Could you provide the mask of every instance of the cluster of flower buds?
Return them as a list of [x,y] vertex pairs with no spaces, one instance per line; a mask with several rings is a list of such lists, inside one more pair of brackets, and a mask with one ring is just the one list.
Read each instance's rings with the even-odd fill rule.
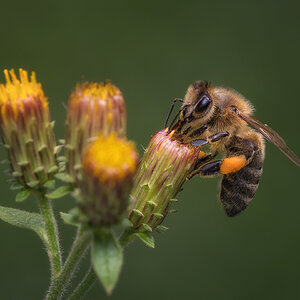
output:
[[81,211],[86,217],[88,223],[94,226],[112,225],[120,223],[125,216],[129,206],[129,195],[138,162],[138,156],[134,144],[126,140],[126,108],[122,94],[117,87],[109,83],[89,83],[79,84],[71,95],[68,103],[67,120],[66,149],[67,171],[80,191],[78,198]]
[[[78,225],[80,222],[79,232],[87,231],[89,236],[92,231],[91,257],[94,270],[103,284],[109,295],[116,284],[122,264],[122,252],[121,245],[125,245],[132,239],[137,236],[149,246],[154,248],[154,239],[149,233],[159,228],[170,210],[170,204],[176,201],[175,197],[188,176],[203,153],[199,148],[180,143],[168,130],[158,132],[152,137],[140,163],[134,143],[126,139],[126,110],[123,97],[119,89],[110,83],[87,83],[79,84],[71,95],[68,103],[66,124],[65,157],[56,158],[58,149],[53,132],[53,124],[50,119],[48,103],[41,86],[37,81],[34,72],[29,79],[27,72],[20,68],[19,79],[13,71],[4,71],[6,83],[0,85],[0,134],[8,153],[12,174],[24,189],[18,195],[16,200],[23,199],[33,190],[41,196],[40,205],[48,211],[44,220],[46,237],[53,249],[49,253],[58,258],[58,277],[54,277],[53,291],[58,279],[63,272],[59,271],[61,264],[55,224],[47,198],[57,198],[72,191],[77,200],[78,208],[73,209],[71,214],[65,214],[64,221]],[[62,186],[50,194],[46,189],[54,186],[53,175],[68,182],[67,186]],[[113,227],[120,224],[127,227],[118,241],[115,237]],[[83,241],[79,234],[72,251],[82,246]]]
[[[169,211],[170,204],[175,201],[176,195],[202,153],[199,148],[181,144],[168,131],[161,131],[153,136],[144,154],[142,161],[138,168],[138,156],[134,144],[126,140],[126,109],[122,94],[117,87],[109,83],[87,83],[79,84],[71,95],[68,104],[66,123],[67,127],[65,147],[66,169],[69,176],[74,181],[74,186],[80,189],[79,206],[83,214],[87,217],[88,223],[95,226],[112,225],[119,223],[128,209],[131,198],[132,203],[129,218],[136,232],[153,231],[160,225]],[[34,72],[29,79],[27,72],[20,69],[18,79],[13,70],[4,72],[7,84],[0,84],[0,127],[2,139],[8,152],[13,174],[23,186],[32,188],[39,187],[53,177],[54,173],[58,170],[56,158],[56,146],[48,107],[48,103],[40,84],[36,80]]]
[[126,109],[124,100],[122,94],[118,88],[109,82],[105,83],[87,83],[79,84],[71,95],[68,104],[66,124],[67,126],[65,152],[67,163],[67,173],[73,178],[74,182],[77,182],[82,170],[82,160],[85,149],[89,143],[97,138],[99,134],[108,135],[115,132],[120,137],[126,137]]
[[2,140],[7,151],[12,170],[12,174],[20,184],[27,188],[37,188],[49,180],[53,178],[53,175],[58,169],[56,158],[56,153],[57,149],[53,132],[53,123],[51,122],[47,99],[42,89],[41,84],[36,81],[35,73],[32,73],[30,79],[26,71],[19,69],[19,79],[13,70],[10,71],[4,70],[6,84],[0,84],[0,128]]

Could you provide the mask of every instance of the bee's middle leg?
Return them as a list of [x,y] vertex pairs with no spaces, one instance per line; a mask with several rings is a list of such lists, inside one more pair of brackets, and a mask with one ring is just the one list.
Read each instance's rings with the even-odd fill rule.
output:
[[[212,165],[208,162],[215,158],[215,156],[219,153],[215,152],[214,153],[210,153],[205,155],[198,159],[194,167],[194,171],[187,177],[187,180],[191,179],[194,176],[199,174],[199,170],[202,170],[202,167],[208,165],[212,168],[210,173],[213,173],[215,168],[218,163],[212,162]],[[218,133],[213,135],[205,139],[198,139],[192,142],[191,145],[196,146],[200,146],[200,147],[208,144],[212,144],[217,142],[222,139],[228,136],[230,134],[227,132],[220,132]],[[211,176],[216,174],[211,174],[207,176]]]

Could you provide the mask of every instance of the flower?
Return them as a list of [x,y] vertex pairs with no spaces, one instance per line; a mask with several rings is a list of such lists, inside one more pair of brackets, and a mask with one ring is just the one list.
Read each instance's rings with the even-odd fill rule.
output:
[[126,133],[126,108],[122,94],[118,88],[109,82],[105,83],[87,83],[78,84],[76,88],[70,97],[68,105],[67,114],[66,151],[65,153],[67,161],[67,172],[76,182],[82,168],[82,159],[84,151],[87,145],[100,134],[107,135],[114,132],[120,137],[125,137]]
[[19,79],[13,71],[4,70],[6,84],[0,84],[0,127],[1,135],[4,145],[7,150],[12,170],[12,174],[23,187],[35,188],[40,186],[47,181],[53,178],[53,174],[57,171],[56,151],[57,151],[53,130],[53,123],[51,123],[48,102],[40,83],[36,81],[35,73],[33,71],[29,79],[27,71],[19,68]]
[[159,131],[151,139],[140,164],[135,178],[133,188],[131,192],[131,197],[134,202],[134,206],[129,215],[129,219],[133,225],[133,229],[138,232],[154,231],[160,225],[168,213],[169,209],[171,203],[176,201],[175,197],[181,188],[186,179],[188,174],[192,171],[199,157],[203,156],[204,152],[200,151],[200,147],[194,147],[187,144],[183,144],[172,138],[173,132]]
[[82,196],[80,200],[79,206],[81,210],[87,217],[90,224],[99,226],[102,225],[113,225],[119,223],[127,210],[129,205],[129,195],[133,181],[133,177],[136,171],[138,162],[138,155],[133,142],[128,141],[124,138],[119,138],[114,132],[108,136],[101,135],[87,147],[83,159],[83,166],[82,181],[79,182],[79,186]]

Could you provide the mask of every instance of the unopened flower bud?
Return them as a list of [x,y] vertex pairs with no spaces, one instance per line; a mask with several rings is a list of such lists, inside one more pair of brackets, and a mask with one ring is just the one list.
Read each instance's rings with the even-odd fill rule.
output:
[[168,213],[169,209],[171,203],[176,201],[175,197],[178,192],[185,181],[187,176],[192,170],[199,156],[204,153],[197,147],[193,147],[189,145],[180,143],[172,138],[172,133],[168,133],[164,131],[160,131],[153,136],[145,152],[142,160],[139,166],[131,193],[131,197],[135,203],[133,208],[130,213],[129,218],[133,225],[133,229],[137,231],[151,231],[156,229],[162,222]]
[[107,83],[88,83],[78,84],[76,88],[70,97],[67,110],[67,121],[66,146],[67,172],[76,182],[79,172],[82,168],[82,159],[84,151],[87,145],[100,134],[107,135],[114,132],[120,137],[125,137],[126,133],[126,108],[122,94],[118,88],[109,82]]
[[0,84],[0,125],[1,135],[4,145],[7,150],[12,170],[12,174],[17,180],[21,184],[25,187],[36,188],[52,178],[57,169],[56,152],[56,145],[51,122],[47,99],[42,89],[41,84],[36,81],[35,73],[32,73],[30,78],[25,70],[19,69],[19,79],[15,74],[14,70],[8,71],[4,70],[6,84]]
[[134,143],[122,138],[117,137],[115,133],[108,136],[100,135],[97,140],[88,145],[83,158],[83,166],[82,179],[79,183],[81,194],[79,206],[88,219],[90,224],[98,226],[105,225],[113,225],[119,223],[126,213],[129,205],[129,194],[132,187],[133,178],[137,168],[138,160],[138,155],[136,151]]

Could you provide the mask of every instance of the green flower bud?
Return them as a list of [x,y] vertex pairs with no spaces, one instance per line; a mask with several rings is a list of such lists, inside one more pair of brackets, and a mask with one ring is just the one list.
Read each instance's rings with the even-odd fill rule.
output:
[[128,212],[129,200],[129,194],[132,187],[133,178],[137,168],[138,160],[138,156],[134,144],[126,139],[117,137],[115,133],[108,136],[100,135],[97,140],[88,145],[83,158],[83,166],[82,179],[79,183],[79,188],[81,192],[79,203],[79,207],[86,216],[89,224],[97,226],[118,224]]
[[164,131],[160,131],[153,136],[144,154],[142,161],[139,166],[131,193],[131,197],[134,202],[134,206],[129,215],[129,219],[133,225],[133,229],[137,231],[151,231],[156,229],[162,222],[168,213],[169,209],[171,203],[176,201],[175,197],[178,192],[185,181],[187,176],[192,170],[199,156],[203,154],[199,147],[195,147],[185,144],[181,144],[172,138],[172,134]]
[[47,99],[45,96],[40,83],[36,81],[35,73],[33,73],[29,79],[26,70],[19,69],[19,80],[12,69],[10,72],[4,69],[4,73],[6,80],[6,84],[0,84],[0,127],[1,137],[4,143],[4,147],[7,149],[13,175],[21,185],[27,188],[37,188],[47,181],[53,178],[53,174],[57,171],[56,150],[57,150],[51,122]]
[[117,87],[108,82],[104,84],[100,83],[85,83],[77,85],[75,90],[71,95],[68,104],[66,126],[67,124],[66,141],[66,149],[65,153],[67,162],[66,168],[69,175],[77,182],[78,176],[82,167],[82,159],[86,146],[100,134],[108,135],[114,132],[120,137],[125,137],[126,133],[126,109],[124,100],[121,92]]

